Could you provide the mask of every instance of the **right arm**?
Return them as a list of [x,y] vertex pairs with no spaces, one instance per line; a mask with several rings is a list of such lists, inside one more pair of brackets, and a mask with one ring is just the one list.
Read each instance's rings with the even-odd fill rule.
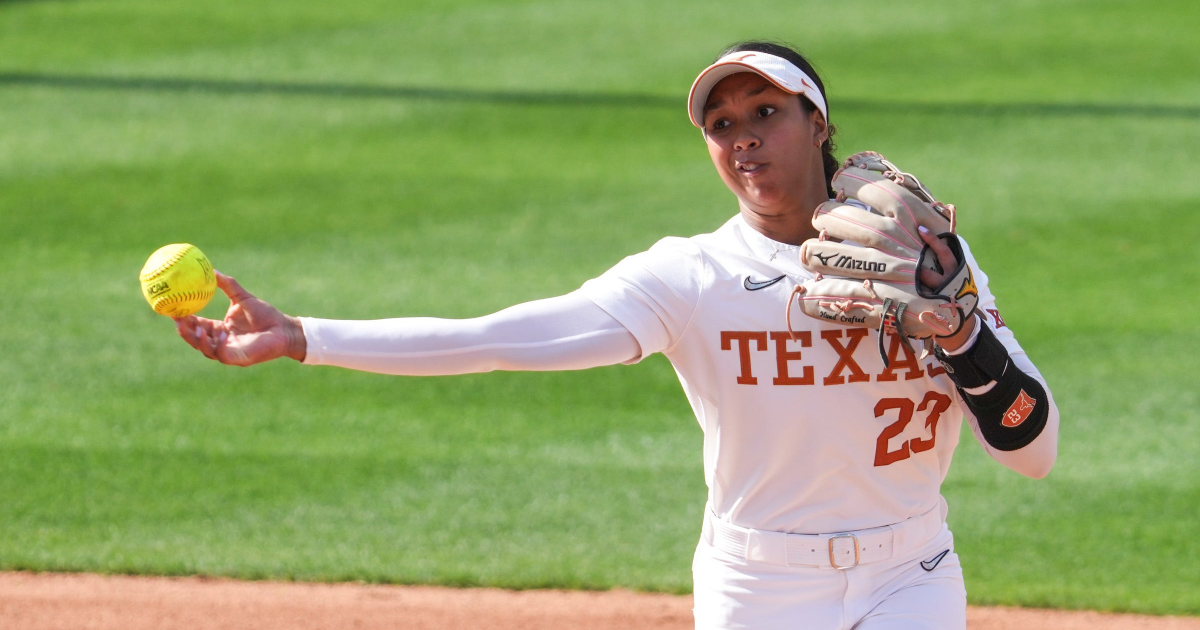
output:
[[525,371],[577,370],[632,361],[640,357],[641,350],[633,335],[611,316],[590,300],[577,293],[520,304],[483,317],[462,320],[421,317],[364,321],[344,321],[301,318],[307,345],[305,364],[328,365],[386,374],[427,376],[474,373],[498,370]]
[[232,300],[226,319],[219,321],[191,316],[177,321],[178,334],[207,357],[226,364],[247,366],[286,356],[311,365],[333,365],[357,370],[400,375],[446,375],[506,370],[538,371],[582,369],[638,360],[642,350],[633,335],[613,317],[579,292],[517,305],[483,317],[459,320],[421,317],[363,321],[348,321],[290,317],[242,288],[233,278],[218,273],[218,284]]
[[207,357],[225,364],[247,366],[286,356],[307,364],[334,365],[358,370],[401,375],[444,375],[506,370],[571,370],[638,361],[645,356],[668,349],[681,334],[696,309],[705,268],[699,248],[686,239],[665,239],[646,252],[631,256],[571,294],[520,304],[480,318],[457,320],[420,317],[362,321],[343,321],[291,317],[247,292],[232,277],[216,272],[218,285],[232,302],[224,321],[191,316],[177,320],[179,336]]

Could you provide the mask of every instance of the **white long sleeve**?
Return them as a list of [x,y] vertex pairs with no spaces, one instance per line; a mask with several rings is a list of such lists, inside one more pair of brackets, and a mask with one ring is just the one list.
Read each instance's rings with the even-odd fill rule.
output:
[[408,318],[354,321],[301,318],[307,345],[306,365],[329,365],[384,374],[422,376],[476,373],[498,370],[531,371],[574,370],[636,361],[641,358],[641,350],[634,336],[616,320],[593,302],[576,292],[566,295],[517,305],[487,316],[471,319]]
[[[976,437],[987,454],[1001,464],[1021,474],[1034,478],[1042,478],[1048,475],[1056,460],[1060,417],[1049,386],[1032,361],[1017,341],[1013,332],[1000,318],[995,296],[990,289],[987,275],[980,270],[968,246],[964,242],[964,249],[968,262],[975,271],[976,282],[980,292],[978,311],[980,317],[979,326],[988,326],[996,337],[1006,348],[1014,366],[1038,381],[1044,389],[1047,400],[1042,402],[1048,406],[1048,414],[1045,426],[1040,434],[1030,443],[1021,448],[1011,451],[1002,451],[991,446],[984,437],[979,427],[978,420],[964,403],[965,414]],[[964,346],[951,354],[963,353],[974,343],[978,333],[978,328]],[[990,391],[994,383],[972,389],[967,392],[977,395]]]
[[1048,415],[1044,429],[1030,444],[1014,451],[1000,451],[987,444],[986,440],[980,439],[980,443],[988,454],[999,463],[1015,471],[1027,476],[1040,479],[1048,475],[1056,460],[1060,417],[1051,390],[1043,377],[1025,353],[1011,355],[1013,365],[1032,377],[1042,385],[1047,398]]

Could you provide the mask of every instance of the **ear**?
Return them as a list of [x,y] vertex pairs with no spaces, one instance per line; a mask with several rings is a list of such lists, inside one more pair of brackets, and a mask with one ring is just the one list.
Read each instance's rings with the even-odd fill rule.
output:
[[820,111],[814,108],[810,115],[810,120],[812,124],[814,132],[813,139],[815,144],[819,146],[825,142],[829,138],[828,129],[828,125],[824,117]]

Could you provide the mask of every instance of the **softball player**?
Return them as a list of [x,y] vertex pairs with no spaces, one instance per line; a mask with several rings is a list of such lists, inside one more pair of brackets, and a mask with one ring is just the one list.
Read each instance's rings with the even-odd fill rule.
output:
[[[814,207],[831,198],[830,179],[835,169],[823,83],[803,56],[783,46],[752,42],[735,46],[699,75],[689,97],[689,116],[702,132],[717,172],[738,200],[740,212],[713,233],[687,238],[667,238],[565,296],[522,304],[475,320],[408,318],[371,321],[340,321],[289,317],[254,297],[227,275],[217,278],[233,304],[224,322],[191,317],[178,321],[180,336],[211,359],[245,366],[285,355],[306,363],[404,375],[456,374],[497,370],[563,370],[633,362],[659,351],[671,359],[704,435],[704,468],[709,500],[693,565],[696,628],[859,628],[965,628],[966,591],[940,491],[965,418],[990,457],[1021,474],[1045,477],[1056,458],[1058,414],[1046,384],[1002,320],[984,276],[964,244],[963,255],[975,274],[979,297],[978,312],[955,335],[940,340],[937,356],[917,356],[895,335],[880,357],[875,331],[794,315],[785,323],[782,312],[796,285],[814,277],[797,260],[801,242],[817,236],[811,222]],[[921,236],[948,269],[955,255],[934,236]],[[920,281],[934,287],[943,276],[926,269]]]

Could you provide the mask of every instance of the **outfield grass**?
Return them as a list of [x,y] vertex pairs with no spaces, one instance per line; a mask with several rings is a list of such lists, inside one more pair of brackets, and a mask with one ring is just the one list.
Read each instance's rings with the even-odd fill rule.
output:
[[767,1],[760,11],[678,2],[190,2],[0,2],[0,313],[0,568],[507,586],[625,587],[685,592],[704,497],[698,429],[666,360],[576,373],[399,378],[282,364],[232,370],[200,359],[141,300],[135,277],[147,254],[166,242],[195,242],[226,272],[289,312],[326,317],[471,316],[570,290],[661,237],[710,231],[735,211],[684,112],[686,86],[723,43],[757,34],[803,43],[827,75],[842,154],[868,148],[886,152],[960,207],[962,225],[1010,323],[1053,387],[1063,418],[1059,466],[1037,483],[999,467],[965,436],[945,489],[972,602],[1200,614],[1200,496],[1197,299],[1200,183],[1188,167],[1200,144],[1200,59],[1192,43],[1200,9],[1192,2],[1014,2],[975,7],[929,1],[900,8]]

